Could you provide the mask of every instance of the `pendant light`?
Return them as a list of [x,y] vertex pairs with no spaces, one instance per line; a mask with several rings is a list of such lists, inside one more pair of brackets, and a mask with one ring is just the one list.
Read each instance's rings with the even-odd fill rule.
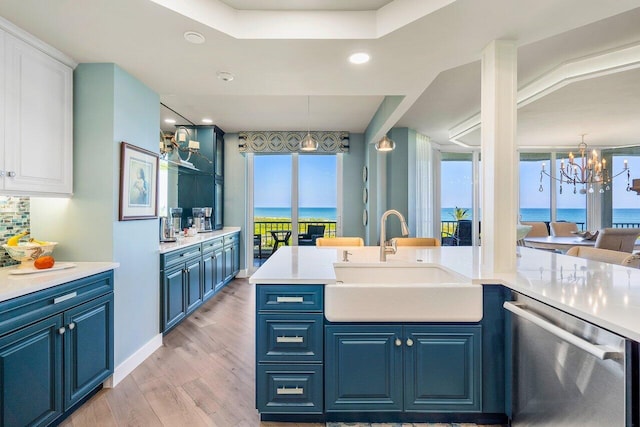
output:
[[318,150],[318,141],[314,140],[310,133],[310,128],[309,124],[310,116],[310,96],[308,96],[307,103],[307,134],[301,142],[299,147],[300,151],[309,152]]
[[382,152],[386,152],[394,150],[396,145],[394,141],[392,140],[385,134],[375,145],[375,149],[378,151]]
[[[388,137],[386,133],[375,145],[375,150],[382,152],[388,152],[394,150],[396,145],[394,141]],[[386,97],[383,101],[383,112],[386,112]]]

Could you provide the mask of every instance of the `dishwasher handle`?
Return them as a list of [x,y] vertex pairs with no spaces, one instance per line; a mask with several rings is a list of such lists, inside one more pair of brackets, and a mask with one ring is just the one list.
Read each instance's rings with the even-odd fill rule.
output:
[[517,304],[510,302],[504,302],[503,307],[514,314],[527,320],[559,338],[571,344],[576,346],[601,360],[612,359],[619,359],[624,357],[623,352],[605,345],[597,345],[578,337],[567,331],[557,326],[550,323],[537,315],[522,308],[527,306]]

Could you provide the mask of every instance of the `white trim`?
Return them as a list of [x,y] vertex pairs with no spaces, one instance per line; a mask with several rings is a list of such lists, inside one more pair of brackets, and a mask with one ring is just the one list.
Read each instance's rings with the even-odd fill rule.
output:
[[77,67],[78,63],[70,57],[48,44],[39,39],[33,35],[20,28],[11,22],[0,16],[0,30],[3,30],[27,43],[55,59],[74,69]]
[[[571,83],[592,78],[599,77],[640,67],[640,42],[639,44],[629,45],[590,56],[563,63],[551,71],[539,77],[519,90],[516,97],[517,108],[523,107]],[[481,120],[481,112],[458,124],[449,130],[449,141],[459,145],[469,147],[458,139],[480,128]]]
[[299,153],[292,153],[291,156],[292,163],[291,174],[291,232],[292,230],[291,241],[293,246],[298,246],[298,233],[299,203]]
[[254,219],[254,166],[254,153],[246,153],[245,157],[246,173],[246,215],[245,230],[251,230],[251,233],[245,231],[245,259],[246,277],[250,277],[249,270],[253,271],[254,255],[254,242],[253,238],[255,230]]
[[247,278],[251,276],[251,275],[248,268],[247,268],[239,270],[236,276],[236,278]]
[[114,369],[114,374],[103,383],[105,388],[112,388],[116,386],[136,368],[141,364],[159,348],[163,345],[163,338],[162,334],[158,334],[149,341]]
[[338,153],[336,156],[336,183],[337,187],[336,194],[336,206],[337,210],[336,225],[336,236],[343,236],[343,212],[344,202],[343,198],[344,194],[343,188],[343,184],[344,158],[342,153]]

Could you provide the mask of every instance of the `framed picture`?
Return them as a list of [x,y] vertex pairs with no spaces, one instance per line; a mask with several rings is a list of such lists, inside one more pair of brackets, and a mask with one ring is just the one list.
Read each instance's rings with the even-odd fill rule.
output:
[[150,219],[157,218],[158,212],[157,202],[158,190],[158,173],[159,155],[155,153],[127,143],[122,141],[121,146],[120,179],[120,195],[119,220],[123,221],[127,220]]

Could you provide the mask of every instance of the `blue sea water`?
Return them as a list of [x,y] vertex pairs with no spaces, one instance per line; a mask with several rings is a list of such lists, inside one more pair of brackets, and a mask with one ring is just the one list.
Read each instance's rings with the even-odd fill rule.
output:
[[[640,209],[622,208],[624,209],[613,209],[613,223],[640,223]],[[550,221],[550,209],[537,208],[520,209],[521,221]],[[586,222],[586,209],[574,208],[576,209],[557,209],[557,219],[572,222],[582,223]],[[441,211],[441,221],[450,221],[454,220],[452,214],[454,208],[443,208]],[[471,209],[468,209],[468,219],[471,219]]]
[[[302,220],[305,219],[314,219],[337,220],[337,208],[317,207],[304,207],[299,209],[298,217]],[[261,217],[272,218],[291,218],[291,208],[256,207],[254,210],[254,217],[257,218]]]

